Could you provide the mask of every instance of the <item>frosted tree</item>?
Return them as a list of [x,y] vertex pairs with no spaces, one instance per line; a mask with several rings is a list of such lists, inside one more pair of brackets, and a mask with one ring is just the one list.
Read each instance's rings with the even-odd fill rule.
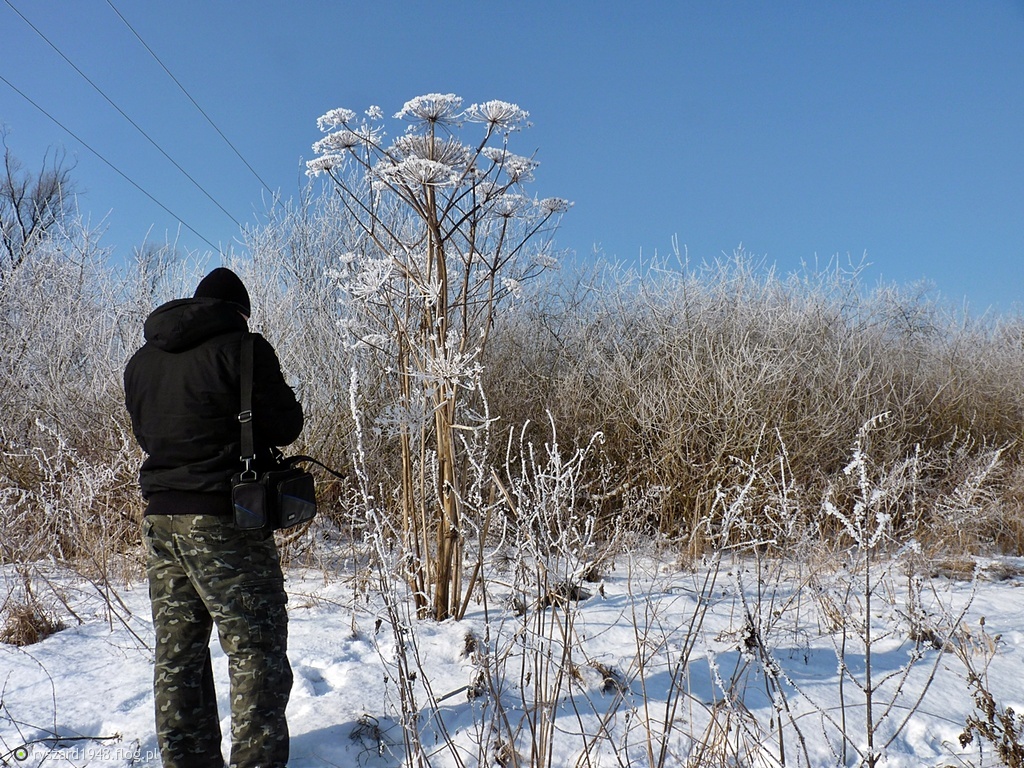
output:
[[3,146],[3,157],[0,166],[0,280],[21,266],[42,241],[68,225],[74,211],[75,183],[72,177],[73,164],[68,164],[62,150],[44,154],[39,172],[28,172],[7,145],[7,130],[0,127],[0,142]]
[[[349,109],[334,109],[320,118],[317,125],[326,135],[313,146],[317,156],[307,164],[309,175],[326,175],[359,229],[357,245],[342,256],[334,277],[355,308],[350,325],[354,343],[384,356],[396,390],[387,428],[401,446],[400,534],[409,556],[409,578],[421,613],[443,618],[461,614],[465,481],[462,437],[482,424],[468,404],[478,387],[483,353],[498,310],[516,295],[524,282],[555,263],[550,239],[569,203],[561,198],[534,199],[524,191],[538,165],[532,158],[510,152],[509,137],[528,126],[528,113],[514,104],[496,100],[463,108],[461,98],[451,94],[429,94],[410,100],[392,118],[406,129],[388,141],[382,109],[373,106],[361,116]],[[459,137],[473,134],[469,144]]]

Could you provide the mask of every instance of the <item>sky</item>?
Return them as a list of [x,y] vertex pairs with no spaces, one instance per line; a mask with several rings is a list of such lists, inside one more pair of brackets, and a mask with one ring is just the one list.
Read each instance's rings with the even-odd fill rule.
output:
[[669,254],[676,241],[692,265],[714,260],[739,248],[785,274],[817,263],[866,264],[862,281],[917,286],[977,313],[1018,311],[1024,298],[1024,0],[657,0],[625,2],[350,0],[277,0],[0,0],[0,117],[9,150],[33,170],[55,148],[66,152],[80,190],[79,208],[104,232],[101,242],[124,259],[143,243],[174,240],[183,253],[238,249],[240,227],[265,222],[269,197],[299,198],[320,115],[337,106],[360,112],[375,104],[389,117],[422,93],[455,93],[468,105],[497,98],[529,111],[533,127],[513,137],[511,149],[540,161],[531,193],[573,201],[555,241],[571,260],[603,258],[631,265]]

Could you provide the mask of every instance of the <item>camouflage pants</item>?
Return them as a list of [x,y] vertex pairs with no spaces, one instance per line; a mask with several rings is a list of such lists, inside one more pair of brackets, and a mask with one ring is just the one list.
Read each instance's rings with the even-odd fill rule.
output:
[[289,740],[285,712],[293,677],[286,653],[287,637],[286,594],[273,535],[236,529],[231,519],[205,515],[155,515],[144,518],[143,532],[156,641],[154,683],[157,735],[164,768],[223,768],[220,725],[209,648],[211,629],[216,623],[220,644],[228,659],[231,709],[231,768],[283,768],[288,760]]

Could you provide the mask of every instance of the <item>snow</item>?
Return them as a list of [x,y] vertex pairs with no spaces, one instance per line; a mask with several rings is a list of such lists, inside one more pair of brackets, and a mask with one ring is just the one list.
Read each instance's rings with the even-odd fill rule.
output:
[[[403,752],[397,646],[389,615],[404,629],[405,657],[413,671],[420,740],[433,766],[476,765],[481,753],[496,763],[495,712],[520,724],[519,755],[527,766],[531,742],[549,746],[550,765],[650,765],[649,748],[657,755],[666,706],[675,706],[663,764],[733,765],[723,755],[743,755],[743,765],[778,765],[777,724],[783,722],[789,765],[857,765],[856,748],[865,749],[864,700],[849,677],[843,685],[847,705],[839,698],[841,668],[861,680],[867,667],[858,617],[847,609],[844,628],[835,625],[824,597],[851,583],[841,568],[778,567],[751,560],[705,561],[693,570],[679,566],[672,556],[623,555],[576,599],[515,611],[506,586],[489,581],[486,601],[474,600],[462,621],[410,620],[406,603],[389,614],[384,598],[360,567],[334,571],[288,568],[290,655],[295,678],[289,709],[292,768],[332,766],[397,766]],[[29,647],[0,644],[0,766],[157,766],[151,691],[152,629],[145,583],[109,588],[52,566],[36,566],[33,595],[68,627]],[[999,765],[990,743],[960,746],[959,737],[974,706],[963,661],[940,643],[914,645],[907,630],[912,579],[891,568],[874,600],[872,653],[879,766]],[[968,654],[1000,706],[1024,710],[1024,559],[983,560],[973,581],[934,576],[922,580],[920,614],[960,628],[953,645],[973,648]],[[214,640],[212,646],[227,750],[226,660]],[[22,575],[9,565],[0,571],[0,589],[9,602],[23,587]],[[773,689],[751,636],[751,620],[779,672]],[[468,696],[484,667],[501,683]],[[673,665],[681,658],[689,660],[681,676]],[[572,637],[566,658],[559,637]],[[845,755],[840,727],[851,737]],[[489,692],[501,688],[501,708]],[[729,740],[717,737],[728,726]]]

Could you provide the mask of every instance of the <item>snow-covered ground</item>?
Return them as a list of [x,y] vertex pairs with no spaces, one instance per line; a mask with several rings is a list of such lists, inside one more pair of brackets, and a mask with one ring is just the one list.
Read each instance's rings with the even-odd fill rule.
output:
[[[293,768],[399,765],[403,748],[398,660],[404,657],[416,678],[412,686],[421,742],[434,766],[475,765],[484,753],[490,765],[527,765],[546,748],[550,766],[645,765],[662,753],[665,765],[779,765],[779,724],[789,765],[856,765],[866,744],[865,695],[856,688],[867,672],[863,631],[863,595],[842,568],[779,567],[754,561],[723,562],[717,574],[650,557],[621,557],[573,600],[545,607],[513,602],[498,581],[490,582],[487,604],[474,600],[462,622],[399,621],[407,630],[404,654],[398,654],[384,602],[367,580],[349,572],[289,569],[290,653],[295,679],[289,711]],[[938,569],[918,585],[897,568],[882,578],[872,606],[873,721],[880,766],[1000,765],[990,743],[961,746],[959,737],[974,706],[963,654],[984,677],[998,707],[1024,708],[1024,559],[980,562],[975,579],[954,578]],[[29,647],[0,646],[0,766],[157,766],[150,685],[152,632],[145,584],[120,587],[114,595],[53,570],[34,592],[68,627]],[[228,727],[225,659],[216,642],[212,643],[225,733]],[[0,572],[0,597],[17,596],[22,580],[10,569]],[[943,628],[958,624],[958,639],[943,647]],[[514,733],[520,762],[501,747]],[[666,736],[658,723],[672,721]]]

